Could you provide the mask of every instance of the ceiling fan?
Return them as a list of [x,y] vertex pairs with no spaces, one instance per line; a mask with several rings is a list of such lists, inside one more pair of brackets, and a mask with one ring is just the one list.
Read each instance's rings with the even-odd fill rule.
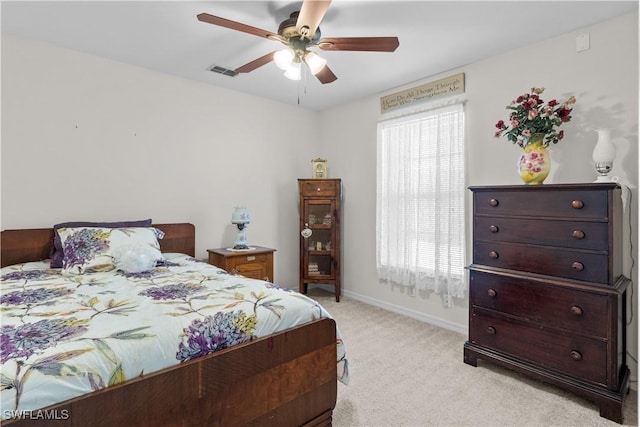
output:
[[399,45],[398,37],[355,37],[321,38],[320,23],[324,17],[332,0],[305,0],[302,4],[300,11],[291,13],[290,17],[282,22],[279,26],[277,34],[272,32],[216,16],[205,13],[201,13],[197,15],[199,21],[208,23],[281,42],[286,48],[271,52],[233,70],[233,75],[250,72],[272,61],[279,67],[285,71],[285,76],[298,81],[301,77],[301,69],[303,62],[322,84],[334,82],[337,78],[326,64],[326,60],[309,49],[315,47],[328,51],[361,51],[394,52]]

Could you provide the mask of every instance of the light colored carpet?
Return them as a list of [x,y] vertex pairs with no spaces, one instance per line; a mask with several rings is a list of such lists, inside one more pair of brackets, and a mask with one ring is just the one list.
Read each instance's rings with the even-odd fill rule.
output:
[[[320,302],[334,317],[343,335],[350,366],[350,385],[338,384],[338,397],[333,420],[335,427],[444,426],[618,426],[618,424],[601,417],[595,404],[566,392],[554,386],[532,380],[503,368],[479,360],[477,368],[463,363],[463,347],[465,336],[372,306],[343,296],[340,303],[336,303],[333,295],[319,288],[311,288],[308,295]],[[632,390],[625,400],[624,413],[624,425],[637,426],[637,391]]]

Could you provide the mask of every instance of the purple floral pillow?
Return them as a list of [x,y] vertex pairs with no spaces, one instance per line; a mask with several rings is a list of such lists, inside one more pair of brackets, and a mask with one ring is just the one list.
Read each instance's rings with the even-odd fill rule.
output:
[[66,274],[82,274],[113,270],[117,267],[121,256],[134,248],[135,254],[144,252],[149,261],[146,265],[146,270],[154,269],[156,261],[163,259],[158,240],[164,233],[152,227],[144,228],[139,227],[131,228],[108,228],[81,227],[77,228],[60,228],[59,232],[64,254],[62,265],[62,272]]
[[150,227],[152,224],[152,219],[148,219],[144,220],[115,222],[68,222],[57,224],[53,226],[54,232],[54,239],[50,251],[50,268],[62,268],[62,262],[64,254],[60,237],[58,230],[62,228],[93,227],[106,228],[145,227]]

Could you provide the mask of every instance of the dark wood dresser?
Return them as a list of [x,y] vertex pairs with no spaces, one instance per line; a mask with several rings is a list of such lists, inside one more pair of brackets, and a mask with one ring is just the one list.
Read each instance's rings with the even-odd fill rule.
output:
[[524,186],[495,186],[469,187],[473,194],[473,262],[470,266],[469,323],[469,338],[464,347],[464,363],[476,366],[479,359],[498,364],[539,380],[556,385],[596,403],[602,416],[622,424],[622,405],[629,388],[629,370],[626,364],[626,290],[631,281],[622,275],[622,241],[623,211],[620,186],[614,183]]

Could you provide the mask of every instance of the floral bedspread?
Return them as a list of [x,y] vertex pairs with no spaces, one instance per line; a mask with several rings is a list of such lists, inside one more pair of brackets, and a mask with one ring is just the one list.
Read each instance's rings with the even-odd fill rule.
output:
[[[315,301],[299,293],[267,282],[230,275],[223,270],[182,254],[164,254],[165,262],[150,272],[127,274],[117,271],[68,276],[59,269],[51,269],[48,262],[33,262],[2,268],[0,299],[2,319],[0,342],[1,401],[2,417],[7,418],[18,412],[35,410],[195,358],[258,337],[267,335],[313,320],[331,316]],[[337,359],[339,379],[348,383],[348,370],[344,347],[338,331]]]

